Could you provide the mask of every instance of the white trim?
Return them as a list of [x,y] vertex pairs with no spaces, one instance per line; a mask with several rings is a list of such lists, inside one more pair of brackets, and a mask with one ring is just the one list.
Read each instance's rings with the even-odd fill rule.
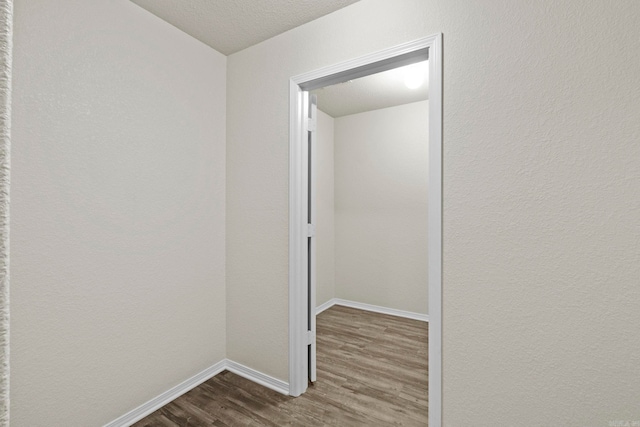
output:
[[272,377],[228,359],[223,360],[195,375],[136,408],[105,425],[104,427],[128,427],[201,384],[226,370],[263,386],[271,389],[283,394],[288,394],[289,385],[285,382]]
[[283,381],[265,374],[241,364],[227,359],[227,365],[226,369],[231,372],[258,384],[285,395],[289,395],[289,384]]
[[223,360],[204,370],[161,394],[118,418],[103,427],[128,427],[187,392],[213,377],[226,369],[227,363],[227,359]]
[[303,89],[308,91],[322,87],[339,83],[388,70],[419,61],[424,56],[428,53],[429,42],[434,36],[412,41],[337,64],[325,67],[293,77],[292,80]]
[[424,314],[391,308],[353,301],[336,298],[333,298],[316,309],[316,315],[334,305],[338,305],[363,310],[378,313],[427,322],[429,321],[429,315]]
[[307,328],[306,323],[307,288],[299,284],[305,283],[307,263],[306,254],[306,211],[307,203],[301,201],[306,200],[303,169],[306,144],[299,144],[298,141],[304,141],[304,127],[305,105],[303,98],[302,91],[297,83],[290,80],[290,137],[289,158],[290,162],[289,205],[289,394],[297,397],[307,389],[307,376],[306,372],[307,354],[305,342]]
[[428,385],[428,426],[433,427],[442,427],[442,421],[442,245],[442,172],[443,118],[442,114],[443,106],[443,98],[442,85],[443,77],[442,46],[442,33],[431,37],[429,51],[429,181],[428,204],[428,237],[429,315],[431,320],[429,324],[429,335],[428,358],[429,362]]
[[416,59],[416,55],[428,52],[429,66],[429,188],[428,196],[429,210],[428,216],[429,318],[429,426],[441,427],[442,423],[442,142],[442,110],[443,106],[442,89],[443,70],[442,55],[442,34],[437,34],[371,54],[290,78],[290,129],[289,248],[289,394],[297,397],[307,389],[307,353],[305,344],[308,303],[306,284],[306,255],[305,240],[306,224],[303,220],[306,207],[306,188],[302,185],[304,177],[302,172],[303,150],[306,144],[301,144],[303,135],[302,92],[322,86],[330,82],[336,83],[369,73],[373,70],[381,71]]
[[337,300],[336,298],[333,298],[316,307],[316,316],[322,312],[330,308],[334,305],[335,305]]

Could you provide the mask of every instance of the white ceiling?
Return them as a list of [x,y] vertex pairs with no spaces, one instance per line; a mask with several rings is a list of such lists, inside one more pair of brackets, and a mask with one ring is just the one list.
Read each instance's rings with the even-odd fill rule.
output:
[[225,55],[229,55],[335,11],[359,0],[130,0]]
[[[181,30],[224,54],[229,55],[354,3],[360,0],[130,0]],[[416,90],[406,88],[401,74],[396,69],[314,91],[318,96],[318,105],[321,110],[333,117],[338,117],[425,100],[429,97],[426,85]]]
[[[334,118],[374,110],[421,101],[428,99],[428,80],[418,89],[409,89],[405,84],[405,78],[404,69],[409,67],[395,69],[343,83],[311,91],[318,96],[318,108]],[[418,67],[425,76],[429,73],[427,67],[428,60],[410,67]]]

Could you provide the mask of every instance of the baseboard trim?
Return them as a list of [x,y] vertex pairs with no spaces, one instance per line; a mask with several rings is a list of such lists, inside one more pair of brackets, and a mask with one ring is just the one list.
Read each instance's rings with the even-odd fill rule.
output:
[[316,315],[317,315],[335,305],[336,303],[336,298],[334,298],[327,301],[316,308]]
[[105,427],[128,427],[180,396],[218,374],[226,369],[227,362],[225,359],[213,365],[152,399],[104,426]]
[[289,395],[289,384],[253,369],[228,359],[223,360],[195,375],[127,413],[105,425],[104,427],[129,427],[138,421],[149,415],[158,409],[206,381],[224,371],[227,370],[256,383],[285,395]]
[[[180,396],[220,373],[227,370],[258,384],[285,395],[289,395],[289,384],[283,381],[228,359],[224,359],[136,408],[107,424],[103,427],[128,427]],[[428,322],[429,316],[427,315],[347,300],[334,298],[316,308],[316,315],[335,305],[339,305],[374,312]]]
[[335,305],[337,305],[354,308],[379,313],[401,317],[425,322],[429,322],[429,316],[424,314],[390,308],[358,302],[336,298],[334,298],[316,308],[316,315]]
[[275,378],[263,373],[231,360],[227,360],[227,365],[226,369],[231,372],[247,379],[268,388],[285,395],[289,395],[289,384],[281,380]]

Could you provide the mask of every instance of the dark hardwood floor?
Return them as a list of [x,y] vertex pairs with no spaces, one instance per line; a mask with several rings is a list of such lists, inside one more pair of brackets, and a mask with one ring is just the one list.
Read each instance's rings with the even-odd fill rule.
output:
[[229,372],[224,372],[200,385],[137,423],[134,427],[260,426],[427,426],[427,323],[338,306],[334,306],[317,317],[317,343],[318,381],[302,396],[295,398],[282,395]]

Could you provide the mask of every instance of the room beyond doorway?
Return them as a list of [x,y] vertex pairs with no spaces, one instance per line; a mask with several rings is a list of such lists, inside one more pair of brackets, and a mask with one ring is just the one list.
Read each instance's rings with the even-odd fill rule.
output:
[[429,332],[430,336],[429,351],[429,421],[431,426],[441,426],[441,235],[442,185],[441,173],[442,125],[442,88],[441,35],[435,35],[333,66],[291,78],[290,181],[290,262],[289,282],[290,302],[289,343],[290,395],[297,396],[305,392],[309,375],[312,368],[312,357],[315,353],[314,306],[310,300],[315,290],[312,282],[314,275],[308,272],[313,268],[310,248],[314,246],[315,228],[311,221],[309,197],[313,182],[309,178],[308,172],[313,170],[310,158],[311,141],[315,125],[313,119],[313,103],[309,104],[309,90],[345,81],[429,59],[430,96],[429,101],[429,207],[428,218],[423,219],[429,230]]
[[[310,92],[318,95],[318,105],[315,172],[315,195],[316,269],[316,308],[337,302],[422,320],[428,320],[428,228],[425,220],[428,216],[428,146],[429,135],[427,78],[421,88],[407,89],[402,79],[406,66]],[[414,64],[424,68],[427,61]]]

